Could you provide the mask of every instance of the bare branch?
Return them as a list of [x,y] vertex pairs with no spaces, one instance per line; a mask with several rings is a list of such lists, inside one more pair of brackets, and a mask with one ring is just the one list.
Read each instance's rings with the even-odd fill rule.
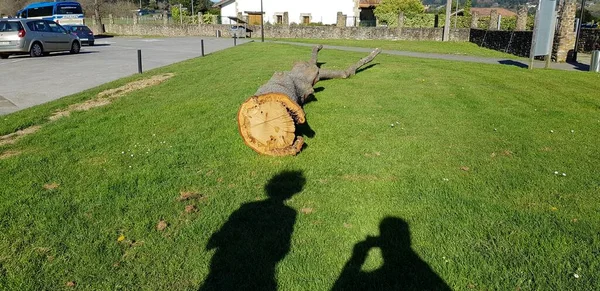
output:
[[366,57],[360,60],[355,64],[351,66],[345,70],[331,70],[319,69],[319,75],[318,80],[322,80],[340,78],[344,79],[356,74],[356,70],[362,66],[372,61],[381,51],[381,49],[377,48]]

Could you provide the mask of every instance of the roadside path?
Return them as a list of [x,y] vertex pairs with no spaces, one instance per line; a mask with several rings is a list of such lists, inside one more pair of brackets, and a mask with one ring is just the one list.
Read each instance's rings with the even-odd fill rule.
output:
[[[511,65],[523,68],[528,68],[528,59],[523,59],[491,58],[462,55],[439,54],[433,53],[426,53],[405,51],[393,50],[382,50],[382,53],[392,55],[420,58],[468,62],[491,64]],[[553,69],[573,71],[588,71],[590,59],[589,55],[579,54],[580,63],[551,63],[549,68]],[[328,45],[324,45],[323,48],[357,52],[371,52],[374,48],[340,46]],[[316,44],[301,43],[281,41],[271,41],[269,42],[311,47]],[[534,61],[534,68],[544,68],[546,62],[540,61]]]

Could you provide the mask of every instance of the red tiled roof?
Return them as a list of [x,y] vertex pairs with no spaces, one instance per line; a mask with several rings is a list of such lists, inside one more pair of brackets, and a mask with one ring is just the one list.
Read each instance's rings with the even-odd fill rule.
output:
[[493,9],[497,10],[498,14],[503,16],[504,17],[516,16],[517,14],[514,12],[504,8],[471,8],[470,11],[472,13],[476,13],[480,16],[489,16],[491,12]]
[[379,3],[380,5],[381,0],[360,0],[359,3],[359,7],[362,8],[367,8],[377,6]]

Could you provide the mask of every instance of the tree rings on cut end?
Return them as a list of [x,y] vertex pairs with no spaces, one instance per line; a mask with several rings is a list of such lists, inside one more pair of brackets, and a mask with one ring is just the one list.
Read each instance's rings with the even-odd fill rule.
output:
[[295,135],[296,123],[300,124],[305,122],[305,117],[304,112],[300,106],[284,94],[278,93],[270,93],[258,96],[253,96],[248,99],[242,104],[238,113],[238,124],[240,133],[246,144],[255,151],[262,154],[276,156],[294,155],[299,152],[304,142],[302,138]]

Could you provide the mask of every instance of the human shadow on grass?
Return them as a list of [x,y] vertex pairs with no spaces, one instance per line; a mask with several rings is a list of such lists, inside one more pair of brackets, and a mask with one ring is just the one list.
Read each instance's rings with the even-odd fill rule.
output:
[[[365,240],[358,243],[354,246],[352,255],[332,289],[333,291],[350,290],[418,290],[422,291],[429,290],[451,290],[447,284],[412,250],[409,226],[404,220],[394,217],[386,217],[380,224],[380,235],[376,237],[368,236]],[[368,253],[371,248],[380,248],[383,259],[383,264],[379,269],[372,271],[365,271],[361,270],[367,258]]]
[[290,249],[290,243],[297,214],[295,210],[283,203],[295,194],[301,192],[306,181],[301,171],[283,171],[272,178],[264,188],[269,199],[246,203],[230,215],[228,221],[216,232],[210,238],[206,247],[208,250],[217,249],[211,260],[210,272],[203,285],[199,290],[203,291],[214,290],[277,290],[277,284],[275,270],[277,264],[286,256]]

